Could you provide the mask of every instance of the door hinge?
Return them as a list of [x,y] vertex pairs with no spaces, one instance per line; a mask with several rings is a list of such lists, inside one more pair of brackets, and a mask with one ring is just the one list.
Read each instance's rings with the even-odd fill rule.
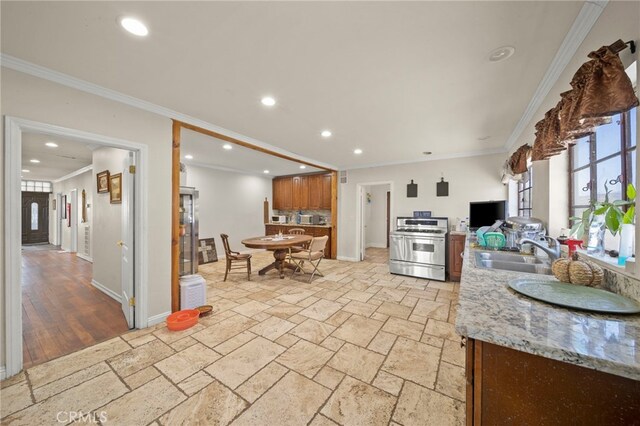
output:
[[131,297],[129,300],[129,306],[135,306],[135,297]]
[[135,174],[136,170],[136,166],[134,165],[130,165],[129,168],[129,173],[131,174]]

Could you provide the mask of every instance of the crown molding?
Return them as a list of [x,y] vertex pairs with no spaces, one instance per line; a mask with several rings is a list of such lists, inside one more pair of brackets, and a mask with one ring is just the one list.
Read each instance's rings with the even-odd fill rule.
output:
[[532,97],[523,114],[510,135],[505,144],[505,149],[509,151],[519,138],[527,125],[529,124],[551,90],[570,61],[574,56],[607,4],[609,0],[591,0],[585,2],[564,39]]
[[502,147],[493,149],[483,150],[468,151],[450,154],[432,155],[427,158],[416,160],[407,160],[366,164],[364,165],[340,167],[339,171],[381,167],[428,162],[471,157],[475,157],[498,154],[503,154],[508,152],[507,148]]
[[0,66],[53,82],[114,101],[121,103],[174,120],[180,121],[214,132],[249,143],[255,146],[302,161],[315,164],[328,169],[338,170],[336,166],[314,160],[266,143],[254,138],[221,127],[182,113],[99,85],[59,72],[21,59],[4,53],[0,53]]
[[86,166],[68,174],[52,181],[54,183],[58,183],[62,181],[66,180],[84,173],[93,170],[93,165],[91,164],[87,166]]

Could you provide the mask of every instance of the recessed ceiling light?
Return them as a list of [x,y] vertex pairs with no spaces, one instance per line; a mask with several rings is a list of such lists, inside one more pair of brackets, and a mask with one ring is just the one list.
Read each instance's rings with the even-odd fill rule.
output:
[[27,169],[22,169],[21,172],[25,173],[29,173],[31,171]]
[[53,148],[58,147],[58,144],[57,144],[53,142],[48,142],[44,144],[48,147],[52,147]]
[[146,25],[139,20],[135,18],[129,17],[125,17],[120,20],[121,26],[128,32],[137,36],[148,36],[148,31]]
[[304,165],[300,165],[299,168],[302,169],[306,169],[306,166]]
[[223,147],[223,149],[227,150],[231,150],[233,148],[231,144],[224,144]]
[[353,153],[358,155],[363,153],[362,149],[356,149],[353,151],[355,152]]
[[40,160],[35,159],[31,159],[30,162],[33,163],[40,163]]
[[188,154],[187,156],[186,154],[184,158],[189,160],[193,159],[193,156]]
[[430,151],[425,151],[423,152],[422,153],[422,154],[426,155],[430,155],[433,153]]
[[261,103],[266,106],[273,106],[276,104],[276,100],[272,97],[268,96],[261,98]]
[[268,174],[271,172],[268,170],[264,170],[263,173]]
[[497,62],[505,60],[511,57],[515,52],[515,48],[511,46],[504,46],[496,49],[491,52],[488,57],[489,61],[493,62]]
[[321,136],[327,138],[332,136],[332,132],[328,130],[325,130],[321,132]]

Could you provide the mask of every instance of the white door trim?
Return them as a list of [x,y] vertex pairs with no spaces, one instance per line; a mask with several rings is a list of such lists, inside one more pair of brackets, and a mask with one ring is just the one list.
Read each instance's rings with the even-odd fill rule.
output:
[[[356,188],[356,255],[358,261],[362,261],[362,253],[364,249],[363,245],[364,227],[364,208],[365,210],[364,202],[365,198],[362,194],[365,186],[389,185],[390,197],[390,220],[395,217],[394,194],[394,181],[375,181],[373,182],[369,182],[357,183]],[[394,228],[391,225],[391,230]]]
[[4,217],[5,239],[4,243],[5,317],[5,337],[4,346],[7,377],[17,374],[22,368],[22,355],[21,262],[21,191],[20,187],[22,132],[47,134],[99,145],[135,151],[137,156],[134,203],[135,207],[134,229],[135,237],[135,255],[138,266],[135,273],[136,317],[136,328],[144,328],[148,326],[148,229],[147,225],[148,207],[148,147],[144,144],[20,118],[4,116],[5,129],[4,190],[5,194]]

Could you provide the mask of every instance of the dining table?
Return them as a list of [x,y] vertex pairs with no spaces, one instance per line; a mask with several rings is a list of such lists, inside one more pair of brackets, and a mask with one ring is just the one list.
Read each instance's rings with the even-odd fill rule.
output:
[[265,249],[273,252],[274,262],[263,268],[257,274],[262,275],[273,269],[279,270],[280,278],[284,278],[284,269],[290,269],[295,270],[298,266],[286,261],[286,256],[290,248],[295,247],[304,246],[312,240],[312,236],[308,235],[298,235],[289,234],[285,235],[271,235],[254,237],[242,240],[241,243],[248,248]]

